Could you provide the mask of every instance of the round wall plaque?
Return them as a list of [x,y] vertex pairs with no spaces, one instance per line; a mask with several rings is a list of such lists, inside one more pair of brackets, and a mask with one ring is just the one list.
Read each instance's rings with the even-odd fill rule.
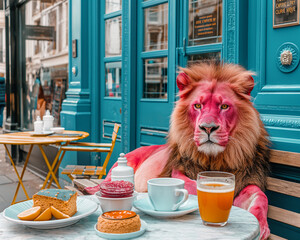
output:
[[291,72],[294,70],[295,70],[299,63],[299,50],[297,46],[293,43],[288,42],[283,44],[277,49],[276,58],[276,63],[279,70],[286,73]]

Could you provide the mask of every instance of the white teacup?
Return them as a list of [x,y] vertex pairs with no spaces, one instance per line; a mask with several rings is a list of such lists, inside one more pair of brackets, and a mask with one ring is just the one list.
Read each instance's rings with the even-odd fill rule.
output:
[[148,189],[148,193],[151,203],[156,211],[176,211],[181,205],[187,201],[188,197],[188,191],[184,189],[184,181],[180,179],[172,178],[155,178],[147,181]]

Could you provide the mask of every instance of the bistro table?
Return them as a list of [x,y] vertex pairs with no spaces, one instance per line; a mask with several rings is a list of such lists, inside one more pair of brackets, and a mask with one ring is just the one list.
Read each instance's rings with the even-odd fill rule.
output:
[[[23,183],[22,180],[27,167],[28,162],[34,145],[37,145],[41,152],[49,171],[42,187],[43,190],[46,186],[49,179],[50,181],[48,187],[51,185],[53,180],[54,180],[58,187],[61,188],[59,183],[55,175],[64,156],[63,153],[60,157],[61,151],[61,146],[69,145],[69,142],[79,140],[88,137],[89,135],[88,133],[80,131],[65,131],[61,134],[53,134],[46,136],[33,135],[33,132],[17,132],[4,134],[0,134],[0,144],[4,145],[6,152],[13,166],[19,182],[18,183],[15,194],[13,200],[11,204],[15,203],[18,192],[21,184],[23,189],[26,196],[27,200],[30,199]],[[9,151],[6,145],[30,145],[30,147],[22,170],[21,177],[19,174]],[[50,145],[53,144],[60,146],[54,160],[51,166],[43,148],[43,145]]]
[[[165,239],[192,240],[199,239],[203,240],[208,239],[218,240],[224,239],[253,240],[259,239],[259,224],[254,215],[243,209],[236,207],[232,207],[227,226],[221,227],[212,227],[204,226],[200,217],[199,211],[197,210],[181,217],[170,219],[160,219],[152,217],[134,208],[133,211],[137,212],[140,216],[147,224],[147,231],[137,239],[151,239],[156,240],[160,239],[165,240]],[[97,239],[103,239],[96,235],[96,233],[93,226],[97,223],[97,219],[101,213],[101,207],[96,212],[73,225],[67,227],[49,230],[41,230],[28,228],[5,220],[1,213],[0,220],[0,239],[59,239],[82,240],[86,239],[90,240]],[[98,201],[94,195],[85,197],[87,197],[97,202]],[[145,194],[139,194],[138,198],[145,197]]]

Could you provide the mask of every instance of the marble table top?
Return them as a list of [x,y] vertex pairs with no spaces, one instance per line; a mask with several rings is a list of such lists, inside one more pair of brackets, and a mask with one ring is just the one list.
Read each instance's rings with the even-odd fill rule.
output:
[[[259,239],[259,225],[257,220],[254,215],[245,210],[233,206],[229,218],[227,226],[221,227],[209,227],[203,225],[198,211],[196,211],[178,218],[168,219],[161,219],[155,218],[133,208],[147,224],[147,229],[145,233],[137,239],[178,239],[182,240],[193,239],[240,239]],[[95,213],[81,220],[75,224],[67,227],[48,230],[43,230],[33,229],[7,221],[0,213],[0,239],[6,239],[15,240],[20,239],[24,240],[41,239],[52,239],[56,240],[61,239],[84,240],[103,239],[95,234],[94,226],[101,212],[101,207]],[[93,196],[89,198],[98,201]]]

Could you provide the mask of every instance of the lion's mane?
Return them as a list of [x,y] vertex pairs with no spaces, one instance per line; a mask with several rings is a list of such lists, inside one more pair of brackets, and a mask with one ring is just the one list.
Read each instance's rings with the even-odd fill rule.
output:
[[[266,186],[266,178],[269,172],[269,144],[268,135],[261,120],[258,113],[251,103],[249,94],[255,84],[250,80],[252,72],[247,71],[242,67],[237,65],[229,64],[204,63],[194,65],[188,68],[182,69],[184,73],[188,75],[191,82],[184,90],[179,93],[180,98],[177,102],[171,117],[168,139],[168,144],[170,151],[170,155],[166,165],[161,173],[160,177],[170,177],[172,173],[172,169],[177,169],[187,176],[192,179],[196,179],[198,172],[209,170],[214,170],[230,172],[235,174],[236,178],[236,182],[235,197],[246,186],[250,184],[254,184],[264,190]],[[197,147],[193,140],[194,132],[194,128],[188,117],[189,95],[194,91],[196,83],[203,80],[208,81],[226,82],[234,92],[239,100],[235,103],[238,110],[238,119],[237,124],[224,151],[216,156],[209,156],[204,153],[198,151]]]

